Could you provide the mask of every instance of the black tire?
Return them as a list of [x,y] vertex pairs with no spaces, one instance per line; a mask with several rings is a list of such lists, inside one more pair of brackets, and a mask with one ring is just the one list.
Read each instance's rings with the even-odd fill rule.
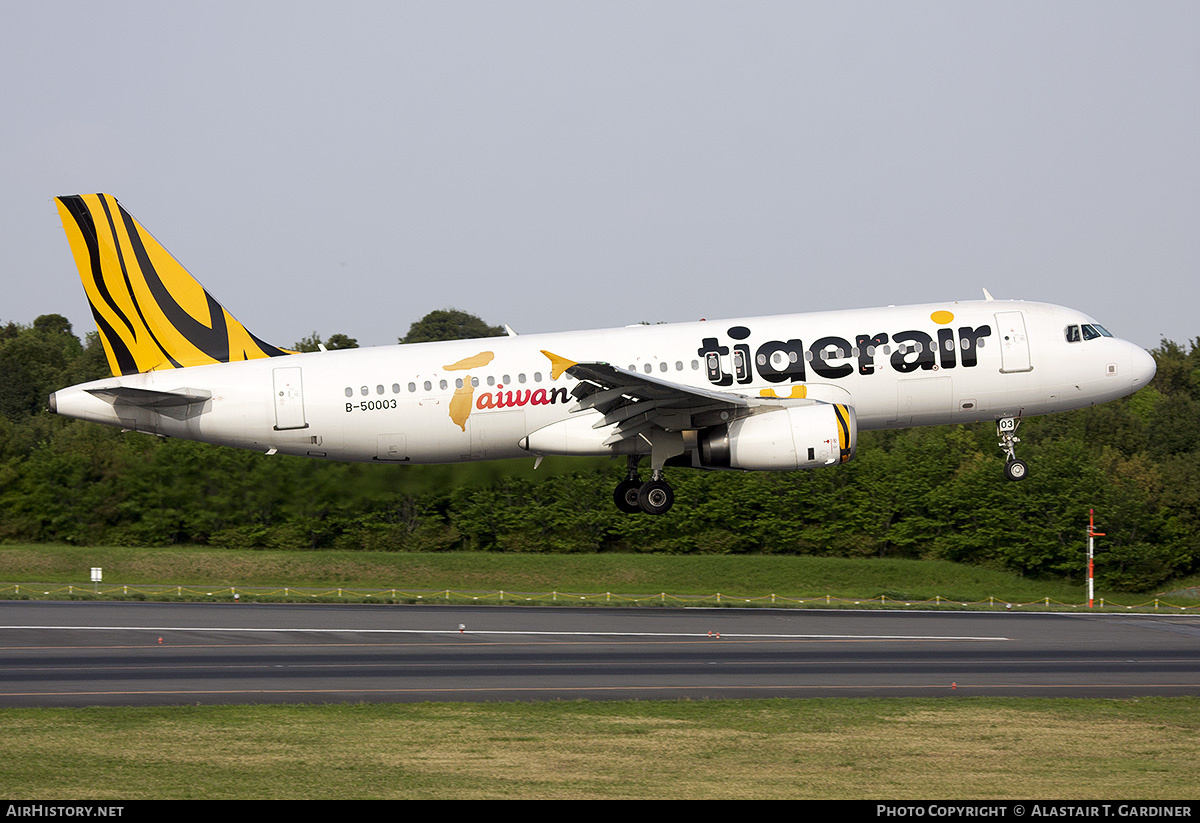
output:
[[641,486],[638,496],[639,506],[642,511],[649,514],[658,515],[664,514],[672,508],[674,497],[673,491],[669,484],[661,480],[649,482]]
[[627,479],[619,483],[614,490],[613,497],[616,506],[622,513],[638,513],[642,511],[639,501],[639,492],[642,485],[641,480],[631,480]]
[[1006,462],[1005,467],[1005,474],[1008,480],[1013,481],[1020,481],[1025,479],[1028,474],[1028,466],[1024,461],[1017,459]]

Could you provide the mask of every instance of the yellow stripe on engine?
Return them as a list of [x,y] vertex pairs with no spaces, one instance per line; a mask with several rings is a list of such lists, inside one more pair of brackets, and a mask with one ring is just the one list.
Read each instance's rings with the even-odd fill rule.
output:
[[846,406],[841,404],[834,404],[838,426],[839,444],[839,452],[843,463],[849,461],[848,446],[849,437],[848,424],[848,418],[849,414]]

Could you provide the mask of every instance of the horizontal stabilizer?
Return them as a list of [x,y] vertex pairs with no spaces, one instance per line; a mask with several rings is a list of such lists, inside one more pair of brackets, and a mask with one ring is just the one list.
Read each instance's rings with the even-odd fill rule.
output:
[[161,391],[118,386],[109,388],[85,389],[88,393],[114,404],[118,403],[146,408],[159,409],[178,407],[201,403],[211,399],[212,393],[206,390],[183,388],[173,391]]

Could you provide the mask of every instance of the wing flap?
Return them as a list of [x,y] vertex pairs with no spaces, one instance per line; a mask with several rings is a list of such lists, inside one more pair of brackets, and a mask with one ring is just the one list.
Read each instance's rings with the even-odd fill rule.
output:
[[566,374],[578,381],[571,391],[577,402],[571,412],[598,411],[603,416],[593,425],[594,429],[615,426],[603,444],[609,446],[640,435],[656,428],[668,431],[677,431],[711,425],[703,417],[724,415],[729,419],[747,413],[754,402],[749,397],[686,385],[620,368],[601,362],[574,362],[554,355],[551,362],[571,363],[564,370]]

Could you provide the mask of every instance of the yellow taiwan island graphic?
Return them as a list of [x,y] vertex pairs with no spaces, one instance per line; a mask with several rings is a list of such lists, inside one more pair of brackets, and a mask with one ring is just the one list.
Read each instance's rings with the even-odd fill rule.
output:
[[[452,421],[465,432],[466,423],[473,408],[474,387],[471,376],[468,374],[463,377],[461,387],[456,389],[449,403],[449,415]],[[495,355],[490,351],[483,351],[477,354],[443,366],[446,371],[461,371],[485,366],[493,360]]]

